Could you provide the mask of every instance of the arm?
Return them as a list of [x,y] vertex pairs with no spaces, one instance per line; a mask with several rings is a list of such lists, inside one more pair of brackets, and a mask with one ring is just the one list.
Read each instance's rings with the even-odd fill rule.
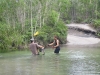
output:
[[54,44],[55,42],[54,40],[52,43],[48,44],[50,46]]
[[44,47],[40,45],[37,44],[37,47],[39,47],[43,49],[44,49]]
[[57,45],[53,47],[55,48],[59,46],[59,40],[57,40]]

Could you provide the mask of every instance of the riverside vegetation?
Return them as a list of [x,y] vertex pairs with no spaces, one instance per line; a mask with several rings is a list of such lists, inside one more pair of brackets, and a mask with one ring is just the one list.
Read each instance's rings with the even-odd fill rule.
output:
[[[67,27],[64,25],[67,23],[75,22],[76,23],[90,23],[96,28],[98,32],[98,36],[99,36],[100,26],[100,0],[27,0],[1,0],[0,3],[0,52],[6,52],[14,50],[22,49],[26,49],[29,43],[31,38],[33,37],[44,44],[45,45],[47,45],[47,43],[52,41],[53,38],[51,38],[55,35],[59,36],[60,40],[62,40],[61,43],[66,43],[67,31]],[[35,37],[32,35],[37,31],[39,31],[39,35]]]

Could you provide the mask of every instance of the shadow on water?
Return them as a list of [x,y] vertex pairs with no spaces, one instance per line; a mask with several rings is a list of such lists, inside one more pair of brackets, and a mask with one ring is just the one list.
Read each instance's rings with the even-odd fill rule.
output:
[[0,75],[100,75],[100,60],[99,62],[100,56],[100,52],[99,48],[82,48],[66,47],[62,47],[60,53],[61,54],[54,54],[52,49],[46,49],[46,54],[44,55],[41,54],[36,56],[33,55],[32,56],[30,51],[24,51],[14,52],[6,53],[2,54],[1,52],[0,57]]

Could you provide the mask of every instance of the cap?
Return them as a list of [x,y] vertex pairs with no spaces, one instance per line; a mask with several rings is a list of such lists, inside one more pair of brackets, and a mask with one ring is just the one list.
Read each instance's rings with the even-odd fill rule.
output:
[[34,41],[34,38],[31,38],[33,39],[29,39],[32,41]]

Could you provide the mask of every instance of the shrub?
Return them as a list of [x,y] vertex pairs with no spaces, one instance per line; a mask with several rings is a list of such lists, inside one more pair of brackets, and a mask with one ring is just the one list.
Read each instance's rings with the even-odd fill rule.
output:
[[21,45],[23,41],[22,35],[18,32],[13,29],[13,28],[8,26],[8,25],[4,23],[0,23],[0,52],[4,52],[11,51],[13,49],[17,49],[19,45]]
[[55,35],[58,36],[61,41],[62,45],[64,43],[66,43],[67,31],[67,26],[65,26],[64,22],[61,20],[59,19],[57,22],[58,17],[58,13],[56,11],[52,11],[48,17],[47,22],[45,25],[44,24],[40,30],[39,28],[39,34],[36,38],[37,40],[43,42],[44,45],[48,45],[46,44],[53,41],[53,38]]

